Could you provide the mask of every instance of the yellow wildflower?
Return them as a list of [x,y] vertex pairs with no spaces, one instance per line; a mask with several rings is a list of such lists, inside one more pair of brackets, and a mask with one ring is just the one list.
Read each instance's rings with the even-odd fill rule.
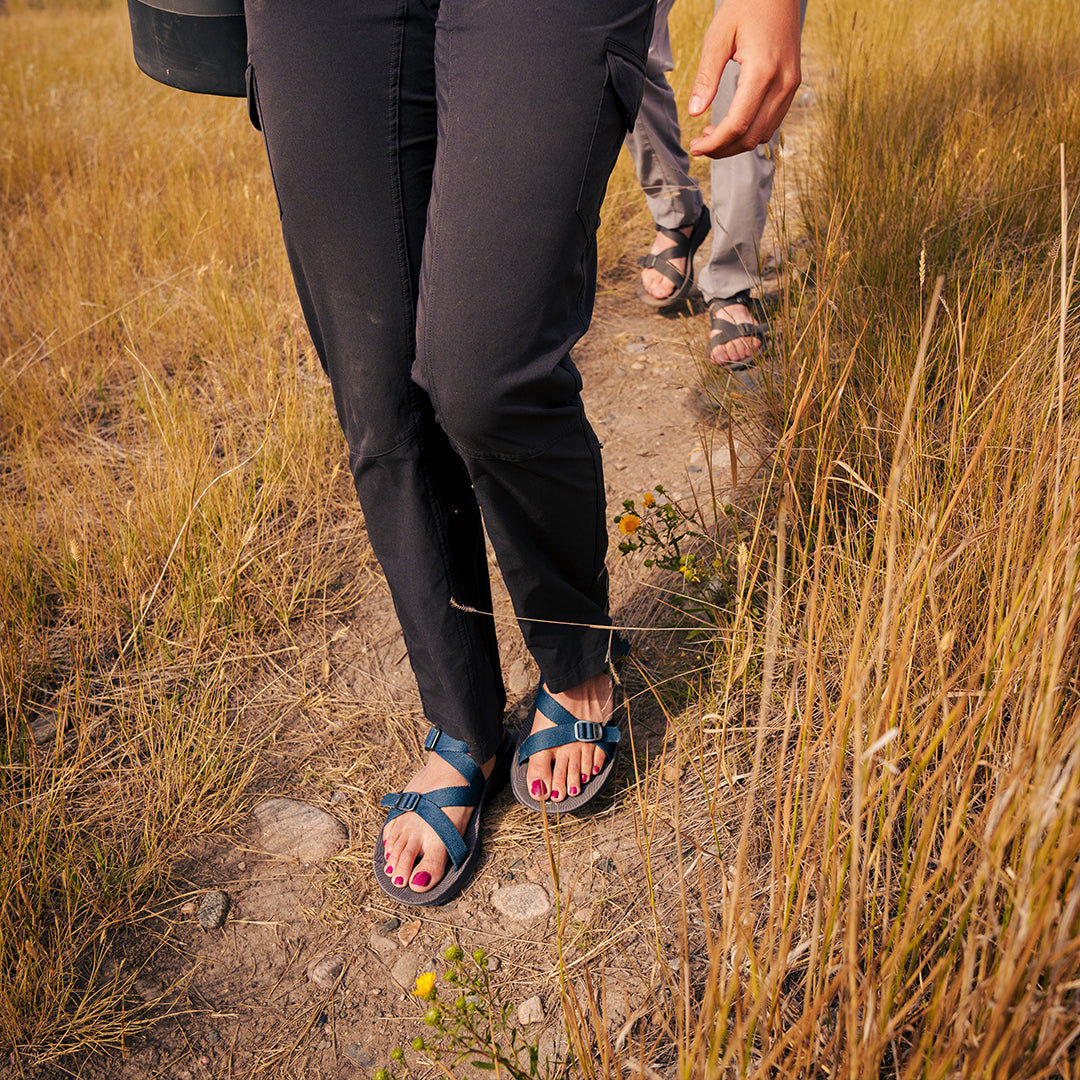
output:
[[426,972],[417,976],[416,981],[416,986],[413,992],[416,996],[426,1000],[430,1000],[434,997],[435,981],[435,974],[432,972]]
[[656,501],[655,496],[652,492],[646,492],[643,497],[643,504],[646,508],[650,508],[654,506]]
[[620,516],[619,525],[620,534],[629,535],[633,535],[640,525],[641,521],[637,514],[631,513],[627,513]]

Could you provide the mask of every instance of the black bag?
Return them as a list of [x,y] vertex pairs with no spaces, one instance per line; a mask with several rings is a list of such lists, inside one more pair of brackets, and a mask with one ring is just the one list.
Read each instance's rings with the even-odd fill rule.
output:
[[194,93],[244,97],[246,93],[247,41],[242,0],[127,0],[135,61],[143,72],[157,81]]

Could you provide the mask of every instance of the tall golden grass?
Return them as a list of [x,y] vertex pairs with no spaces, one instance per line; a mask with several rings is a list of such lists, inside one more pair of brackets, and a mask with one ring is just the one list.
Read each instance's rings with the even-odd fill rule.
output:
[[[948,12],[896,5],[839,3],[811,10],[810,35],[830,76],[821,87],[822,122],[802,202],[811,240],[809,265],[795,268],[784,296],[785,335],[771,412],[779,434],[774,470],[761,500],[748,565],[717,642],[711,700],[681,725],[684,785],[700,797],[677,806],[680,832],[695,842],[682,880],[679,964],[658,953],[679,1077],[1075,1077],[1080,1059],[1080,427],[1078,261],[1080,10],[1066,3],[969,5]],[[641,1035],[635,1060],[662,1059],[663,1035]],[[662,810],[660,794],[642,810],[642,836]],[[617,1049],[598,1038],[606,1063]]]
[[0,277],[0,517],[0,687],[5,723],[0,759],[0,1043],[29,1064],[116,1045],[144,1020],[129,993],[138,966],[101,967],[118,933],[149,916],[184,844],[232,819],[253,766],[252,734],[274,717],[266,680],[250,689],[270,641],[287,637],[305,619],[355,602],[367,553],[322,372],[309,352],[284,258],[260,140],[239,101],[200,99],[156,85],[135,70],[123,6],[14,11],[0,22],[0,215],[4,224]]
[[[582,1075],[616,1075],[626,1053],[670,1052],[677,1076],[1076,1077],[1080,1027],[1080,737],[1077,576],[1080,566],[1076,204],[1080,154],[1080,11],[1067,2],[972,4],[955,13],[847,1],[809,9],[808,37],[824,70],[821,131],[803,199],[811,256],[786,285],[784,341],[772,405],[779,445],[723,634],[707,652],[711,681],[675,725],[685,780],[675,818],[687,844],[674,965],[662,956],[661,1022],[621,1047],[570,990],[565,1000]],[[283,256],[262,147],[239,102],[192,98],[150,83],[132,67],[123,7],[13,7],[0,26],[0,454],[0,683],[5,721],[0,777],[0,1041],[27,1067],[118,1045],[150,1016],[130,1008],[137,965],[104,965],[111,942],[153,914],[179,851],[235,816],[254,762],[259,722],[275,708],[256,678],[270,641],[292,640],[309,621],[356,602],[366,555],[326,386],[306,342]],[[612,180],[602,243],[609,272],[649,228],[625,162]],[[683,0],[676,7],[682,95],[706,1]],[[638,795],[647,836],[659,787],[643,775]]]

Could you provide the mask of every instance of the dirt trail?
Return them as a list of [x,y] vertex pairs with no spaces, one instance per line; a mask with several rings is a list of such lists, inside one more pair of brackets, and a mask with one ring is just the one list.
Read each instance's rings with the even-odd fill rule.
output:
[[[163,914],[171,935],[136,985],[145,1000],[164,994],[187,1012],[159,1026],[126,1054],[86,1069],[84,1076],[137,1078],[269,1077],[366,1077],[389,1062],[389,1051],[423,1033],[418,1002],[407,993],[418,971],[443,970],[442,952],[450,942],[487,949],[494,978],[531,1036],[540,1038],[542,1055],[565,1052],[555,943],[558,920],[563,919],[564,962],[578,990],[588,967],[596,998],[603,966],[605,1014],[612,1041],[625,1044],[647,1030],[661,1001],[662,965],[675,960],[677,943],[658,930],[675,903],[693,836],[676,843],[671,806],[676,780],[684,808],[704,796],[693,769],[655,760],[666,744],[664,714],[644,693],[631,698],[632,752],[623,755],[613,788],[586,817],[562,821],[552,835],[561,888],[554,887],[542,823],[504,793],[486,812],[484,865],[463,897],[443,908],[402,910],[385,899],[372,883],[371,846],[381,817],[375,785],[404,780],[419,759],[423,720],[385,586],[378,586],[351,620],[323,628],[320,640],[304,643],[327,676],[323,689],[276,718],[277,730],[265,794],[292,798],[321,809],[348,828],[351,844],[335,858],[306,863],[266,853],[262,836],[248,820],[228,835],[208,838],[184,867],[189,891]],[[585,404],[604,447],[610,513],[658,483],[679,496],[708,481],[700,450],[703,434],[717,431],[717,413],[703,393],[697,358],[704,356],[708,321],[702,305],[675,318],[644,310],[628,286],[600,294],[591,331],[574,354],[585,383]],[[785,127],[785,152],[773,206],[786,202],[789,233],[796,195],[793,176],[805,154],[813,113],[813,89],[806,86]],[[498,596],[507,686],[519,718],[524,715],[538,675],[513,626],[505,593]],[[644,617],[652,604],[638,563],[612,551],[613,610],[621,621]],[[226,890],[232,903],[224,928],[204,931],[197,920],[196,905],[209,889]],[[656,802],[647,839],[634,800],[635,769],[647,771]],[[747,426],[732,433],[744,467],[769,455]],[[311,962],[338,957],[328,964],[331,986],[321,989]],[[650,1064],[662,1076],[671,1064],[660,1047]],[[719,469],[729,452],[725,433]],[[646,659],[651,642],[639,634]]]

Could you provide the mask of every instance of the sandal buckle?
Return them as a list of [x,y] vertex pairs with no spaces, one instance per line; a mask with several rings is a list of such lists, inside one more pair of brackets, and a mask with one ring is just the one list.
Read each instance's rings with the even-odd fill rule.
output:
[[439,728],[432,727],[427,734],[424,741],[424,749],[428,751],[433,750],[437,745],[443,733]]
[[574,730],[575,740],[581,742],[589,742],[594,743],[603,741],[604,733],[604,725],[597,722],[583,721],[576,721],[574,725]]
[[414,811],[421,799],[421,793],[408,791],[397,794],[392,809],[404,812],[409,812]]

